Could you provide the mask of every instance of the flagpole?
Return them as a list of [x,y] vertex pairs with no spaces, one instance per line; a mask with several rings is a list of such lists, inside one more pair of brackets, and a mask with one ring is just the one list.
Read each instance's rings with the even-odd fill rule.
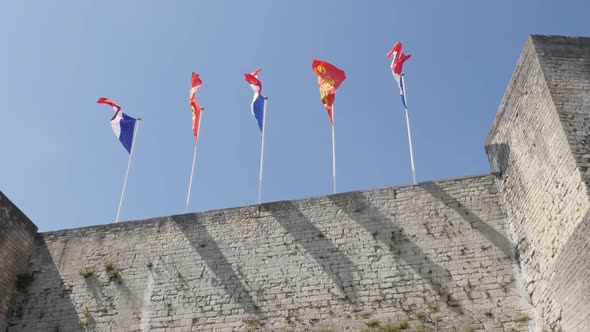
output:
[[185,209],[185,213],[187,213],[189,208],[191,191],[193,178],[195,164],[196,156],[197,152],[198,142],[195,142],[193,158],[190,177],[188,190],[186,204]]
[[261,145],[261,149],[260,170],[259,175],[258,196],[258,201],[259,209],[261,204],[262,198],[262,187],[263,167],[264,151],[265,135],[266,119],[265,121],[266,115],[266,109],[268,97],[264,97],[263,114],[262,138]]
[[334,105],[332,105],[332,153],[333,183],[333,192],[335,195],[336,191],[336,170],[335,143],[335,125],[334,120]]
[[405,86],[405,75],[401,74],[401,78],[403,89],[403,93],[405,94],[401,97],[403,97],[405,102],[404,105],[406,120],[408,136],[409,148],[410,154],[411,168],[412,172],[413,184],[416,184],[416,179],[415,168],[414,164],[413,151],[410,126],[409,114],[407,106],[407,100],[406,95],[407,97]]
[[198,125],[197,130],[197,135],[195,143],[191,172],[186,202],[185,213],[187,213],[189,208],[192,185],[196,158],[198,146],[198,140],[200,133],[200,128],[203,108],[200,108]]
[[117,221],[118,223],[123,201],[125,192],[126,190],[126,186],[129,173],[134,149],[136,141],[135,139],[139,128],[139,124],[142,119],[141,118],[137,118],[137,124],[134,131],[130,153],[125,177],[122,191],[118,209],[116,217],[116,223]]

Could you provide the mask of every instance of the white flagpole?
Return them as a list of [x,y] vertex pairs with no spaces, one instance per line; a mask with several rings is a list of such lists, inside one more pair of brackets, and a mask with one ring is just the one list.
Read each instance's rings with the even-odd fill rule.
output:
[[414,162],[413,154],[413,150],[411,136],[410,125],[409,114],[407,106],[406,90],[405,85],[405,75],[401,74],[401,78],[403,90],[403,96],[405,103],[405,112],[407,128],[410,156],[412,175],[413,180],[413,184],[416,184],[416,178]]
[[260,170],[259,175],[258,196],[258,201],[259,209],[261,204],[262,198],[262,184],[263,170],[264,148],[265,139],[266,115],[266,109],[268,97],[264,97],[263,114],[262,138],[261,145],[261,149]]
[[190,177],[188,190],[186,204],[185,209],[185,213],[187,213],[189,208],[190,202],[190,198],[192,185],[194,170],[198,144],[199,143],[195,142],[193,158]]
[[332,105],[332,155],[333,181],[333,192],[335,195],[336,191],[336,170],[335,143],[335,132],[334,105]]
[[198,146],[198,140],[200,133],[200,128],[203,108],[201,108],[199,114],[199,119],[198,123],[197,134],[194,150],[191,172],[186,202],[185,213],[187,213],[189,208],[192,185],[196,158]]
[[137,118],[136,125],[134,129],[134,132],[132,142],[131,151],[130,151],[128,163],[125,177],[122,191],[119,205],[116,217],[116,223],[117,221],[118,223],[123,201],[126,188],[127,181],[129,173],[134,149],[136,142],[136,137],[138,130],[140,121],[142,120],[141,118]]

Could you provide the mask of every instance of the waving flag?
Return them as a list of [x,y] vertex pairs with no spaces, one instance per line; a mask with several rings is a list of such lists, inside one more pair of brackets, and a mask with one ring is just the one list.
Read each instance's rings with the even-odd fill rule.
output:
[[329,63],[315,58],[312,63],[312,68],[318,77],[318,83],[320,91],[321,100],[327,111],[331,122],[333,125],[333,119],[332,108],[334,103],[336,90],[346,78],[344,71]]
[[119,140],[128,152],[131,153],[131,150],[136,119],[129,116],[121,111],[121,107],[117,104],[111,100],[107,98],[98,98],[97,103],[101,104],[105,104],[111,106],[115,112],[115,113],[111,119],[111,125],[113,129],[115,135]]
[[261,94],[262,89],[262,85],[260,81],[257,76],[261,70],[260,68],[255,71],[251,73],[244,74],[246,80],[250,85],[254,93],[253,99],[251,105],[251,111],[256,120],[262,133],[263,130],[264,106],[264,98]]
[[392,50],[387,53],[387,58],[393,56],[391,64],[391,68],[393,76],[397,83],[400,90],[400,93],[404,107],[407,107],[405,97],[405,93],[404,88],[403,81],[401,77],[403,74],[403,65],[405,61],[409,59],[412,55],[405,55],[402,51],[402,44],[398,41],[394,46]]
[[192,112],[192,126],[194,135],[196,140],[198,140],[198,135],[200,118],[201,108],[198,103],[196,99],[195,95],[197,91],[201,86],[202,82],[199,77],[199,74],[192,72],[191,87],[189,95],[189,102]]

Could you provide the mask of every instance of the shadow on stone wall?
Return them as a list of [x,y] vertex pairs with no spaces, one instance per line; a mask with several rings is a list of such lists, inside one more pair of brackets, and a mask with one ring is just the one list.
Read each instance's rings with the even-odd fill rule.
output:
[[78,316],[75,306],[70,297],[72,286],[65,283],[52,257],[42,236],[37,235],[34,246],[34,251],[29,269],[34,278],[32,282],[24,292],[20,292],[12,303],[10,310],[9,326],[7,331],[84,331],[81,325],[81,320]]
[[37,232],[37,228],[23,212],[0,191],[0,331],[5,331],[8,326],[8,322],[10,306],[16,293],[15,285],[19,279],[23,278],[27,267],[33,247],[35,235]]
[[[265,316],[251,295],[249,290],[245,287],[240,278],[231,265],[225,257],[222,251],[204,225],[196,219],[180,220],[173,218],[173,220],[191,244],[194,250],[198,253],[209,269],[216,277],[219,282],[219,288],[223,288],[234,303],[238,304],[244,309],[245,313],[254,315],[261,320],[266,320]],[[225,223],[225,220],[219,220],[220,223]]]
[[461,218],[470,223],[471,227],[479,232],[491,242],[508,257],[513,258],[513,247],[511,241],[503,234],[499,232],[464,206],[456,199],[449,194],[436,183],[434,182],[425,182],[419,184],[419,187],[426,191],[435,198],[439,200],[448,207],[454,210]]
[[590,213],[589,211],[577,226],[568,240],[557,255],[556,263],[552,270],[550,281],[551,288],[556,291],[552,294],[540,294],[549,300],[544,317],[546,325],[553,330],[574,331],[582,331],[587,329],[590,318],[590,281],[587,274],[590,269]]
[[[393,255],[398,257],[407,263],[410,268],[424,280],[430,284],[440,297],[442,301],[447,301],[450,297],[452,293],[452,289],[456,286],[449,271],[439,265],[428,257],[427,253],[416,243],[406,235],[403,229],[371,203],[367,197],[361,192],[352,192],[341,195],[334,195],[328,196],[332,203],[360,225],[388,248]],[[449,308],[458,313],[462,313],[462,309],[459,302]]]
[[[271,213],[274,218],[313,258],[321,267],[324,273],[329,276],[337,287],[346,295],[346,299],[353,305],[357,303],[357,290],[354,285],[354,278],[353,273],[357,274],[357,280],[362,279],[362,273],[350,259],[344,254],[329,240],[325,237],[322,233],[312,222],[309,218],[305,216],[293,202],[282,202],[262,205],[262,209]],[[312,236],[314,241],[309,241]]]

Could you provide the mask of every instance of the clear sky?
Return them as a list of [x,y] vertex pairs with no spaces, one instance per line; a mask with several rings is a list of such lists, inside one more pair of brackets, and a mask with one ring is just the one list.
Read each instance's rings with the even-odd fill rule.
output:
[[405,52],[413,55],[404,66],[418,182],[489,173],[483,146],[496,112],[528,34],[558,34],[590,37],[589,1],[282,1],[1,1],[0,6],[0,99],[2,103],[0,123],[0,189],[44,231],[114,222],[129,155],[114,136],[110,127],[111,108],[95,104],[97,97],[108,97],[118,102],[129,115],[141,118],[121,220],[132,220],[183,213],[194,146],[188,101],[191,70],[200,74],[204,84],[196,95],[204,110],[192,197],[191,212],[256,204],[260,151],[260,133],[248,107],[253,94],[242,75],[260,67],[264,92],[268,99],[263,202],[331,194],[331,135],[328,116],[321,103],[311,60],[318,57],[344,69],[348,78],[337,91],[335,108],[338,192],[411,184],[411,175],[404,113],[386,54],[397,40],[403,42]]

